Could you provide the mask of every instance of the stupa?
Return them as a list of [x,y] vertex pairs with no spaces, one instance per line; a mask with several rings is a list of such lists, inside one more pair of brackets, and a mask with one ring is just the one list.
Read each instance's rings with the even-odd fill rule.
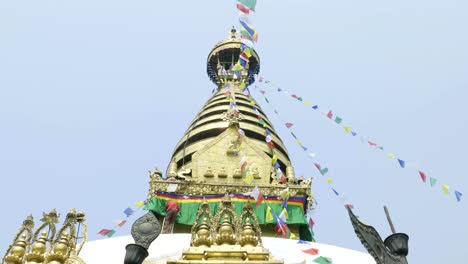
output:
[[[304,263],[367,264],[406,264],[408,237],[404,234],[393,234],[383,242],[375,229],[360,222],[348,207],[351,221],[357,235],[370,254],[314,242],[306,216],[307,211],[313,209],[312,179],[297,178],[285,145],[262,109],[248,93],[248,88],[254,81],[260,69],[260,58],[253,49],[246,66],[236,69],[242,43],[234,28],[226,39],[217,43],[207,57],[207,74],[216,87],[212,96],[201,109],[175,147],[165,173],[157,169],[149,172],[149,190],[145,208],[148,212],[132,224],[132,235],[88,242],[83,246],[86,241],[86,224],[81,243],[77,243],[80,233],[74,226],[83,224],[84,214],[72,211],[68,214],[63,227],[56,234],[55,227],[57,216],[55,212],[44,215],[43,222],[53,233],[38,235],[42,226],[33,234],[33,223],[31,217],[26,220],[1,263],[15,264],[26,263],[86,263],[91,264],[114,263],[137,264],[145,263],[192,264],[259,264]],[[277,228],[280,214],[287,215],[287,231]]]

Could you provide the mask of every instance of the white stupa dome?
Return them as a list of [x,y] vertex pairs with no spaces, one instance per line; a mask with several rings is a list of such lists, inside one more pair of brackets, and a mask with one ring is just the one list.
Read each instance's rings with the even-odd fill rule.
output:
[[[321,256],[326,257],[331,259],[333,264],[376,264],[370,255],[362,252],[325,244],[310,242],[306,242],[309,244],[298,244],[297,240],[267,237],[262,237],[263,243],[276,259],[283,259],[285,264],[314,263],[313,260]],[[88,264],[117,263],[123,263],[126,245],[134,242],[132,236],[122,236],[113,238],[99,240],[87,242],[80,253],[80,257]],[[182,254],[182,250],[189,247],[191,234],[161,234],[151,245],[148,250],[149,254],[144,263],[153,264],[166,263],[166,259],[178,259]],[[311,255],[301,251],[312,248],[318,249],[318,255]]]

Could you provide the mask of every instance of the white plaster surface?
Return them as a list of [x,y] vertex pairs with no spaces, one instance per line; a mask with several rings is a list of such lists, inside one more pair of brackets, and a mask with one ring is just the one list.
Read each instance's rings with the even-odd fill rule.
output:
[[[262,238],[264,246],[277,258],[284,260],[285,264],[314,263],[313,261],[317,256],[322,256],[331,258],[334,264],[375,264],[375,262],[369,254],[357,251],[325,244],[316,243],[304,244],[298,244],[296,240],[283,239],[279,238],[264,237]],[[114,264],[123,263],[125,252],[125,246],[133,242],[132,236],[117,237],[87,242],[80,253],[80,257],[88,264]],[[152,263],[164,263],[168,259],[176,259],[180,257],[183,249],[189,247],[190,234],[161,234],[153,243],[149,249],[149,257],[146,259]],[[301,251],[312,247],[319,250],[319,254],[314,256],[307,254]]]

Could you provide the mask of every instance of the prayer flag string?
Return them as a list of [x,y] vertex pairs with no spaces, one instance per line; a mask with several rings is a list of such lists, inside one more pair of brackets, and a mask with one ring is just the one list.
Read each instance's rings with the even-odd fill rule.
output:
[[[331,121],[331,122],[340,126],[345,132],[353,137],[359,137],[360,141],[370,147],[385,153],[388,158],[396,161],[399,167],[403,169],[412,168],[407,160],[396,156],[393,152],[385,151],[384,145],[379,144],[370,138],[357,133],[354,129],[343,121],[343,118],[337,115],[331,110],[322,111],[318,104],[314,104],[308,100],[304,100],[303,97],[279,87],[279,86],[259,76],[256,80],[259,85],[265,84],[265,86],[274,90],[283,95],[285,95],[291,98],[295,101],[305,105],[305,106],[314,110]],[[460,202],[463,194],[458,189],[451,189],[448,184],[440,184],[443,195],[448,195],[452,192],[457,202]],[[427,175],[422,169],[416,169],[417,172],[421,179],[422,183],[426,184]],[[429,187],[435,187],[438,183],[438,179],[430,176]],[[286,125],[289,130],[291,125],[291,123],[283,121]],[[264,96],[267,91],[260,89],[260,93]],[[265,101],[268,102],[268,99],[265,97]],[[275,108],[275,113],[278,113]]]
[[[127,219],[120,219],[115,221],[114,227],[110,229],[106,228],[101,229],[97,234],[101,235],[101,236],[110,238],[116,234],[118,230],[118,228],[121,228],[128,222]],[[135,207],[127,207],[127,208],[123,210],[123,214],[125,214],[126,218],[128,218],[135,214],[137,211],[141,210],[146,203],[148,201],[139,201],[135,203]]]

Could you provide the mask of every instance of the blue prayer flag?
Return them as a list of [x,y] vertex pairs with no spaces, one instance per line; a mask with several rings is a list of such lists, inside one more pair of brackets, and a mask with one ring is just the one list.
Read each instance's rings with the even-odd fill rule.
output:
[[318,110],[318,105],[315,105],[311,107],[316,110],[317,108]]
[[461,192],[457,191],[455,191],[455,195],[458,202],[462,201],[461,200],[461,196],[463,195]]
[[357,133],[353,131],[350,133],[354,136],[358,135],[357,134]]
[[405,168],[405,161],[400,159],[398,159],[399,164],[401,168]]
[[124,214],[128,217],[132,215],[134,212],[131,208],[128,208],[124,210]]
[[336,190],[332,188],[332,191],[336,194],[334,195],[339,196],[339,194]]

